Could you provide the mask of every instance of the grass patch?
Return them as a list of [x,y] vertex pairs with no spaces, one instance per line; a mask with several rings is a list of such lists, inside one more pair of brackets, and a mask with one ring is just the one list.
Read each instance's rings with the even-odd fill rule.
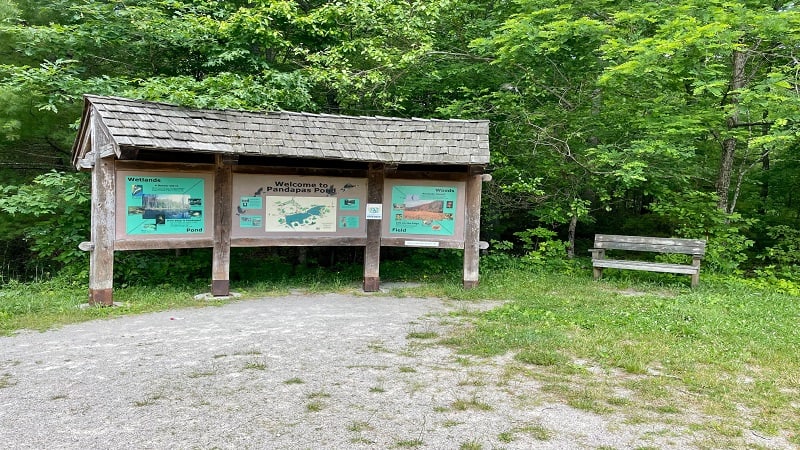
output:
[[62,276],[43,281],[29,282],[8,281],[0,285],[0,335],[10,335],[19,330],[26,329],[41,331],[68,324],[106,318],[184,308],[221,306],[234,301],[244,301],[248,298],[284,295],[297,286],[302,286],[305,291],[311,294],[319,292],[343,292],[356,290],[361,270],[334,272],[321,267],[317,270],[299,270],[291,277],[276,273],[277,279],[264,281],[265,271],[258,270],[252,281],[243,281],[230,288],[244,296],[239,300],[195,300],[194,295],[208,291],[208,284],[206,280],[188,283],[137,285],[115,285],[114,292],[115,307],[85,307],[87,300],[88,281],[79,277]]
[[293,377],[293,378],[288,379],[283,382],[284,384],[289,385],[300,384],[304,384],[305,382],[301,379],[297,377]]
[[80,307],[87,303],[87,283],[73,279],[57,278],[45,281],[24,283],[12,281],[5,284],[0,288],[0,335],[10,335],[19,330],[24,329],[43,331],[54,327],[91,320],[180,308],[218,305],[222,302],[195,300],[193,295],[206,291],[207,287],[201,284],[181,286],[137,286],[115,289],[114,300],[118,306],[112,307]]
[[[492,298],[508,300],[501,306],[485,312],[461,313],[469,325],[442,340],[465,357],[493,357],[513,352],[515,361],[535,367],[530,374],[518,370],[513,376],[553,377],[542,389],[578,409],[598,413],[618,412],[633,417],[644,409],[687,425],[693,422],[688,418],[682,422],[680,416],[688,411],[702,411],[708,418],[698,425],[706,432],[728,440],[735,446],[745,446],[742,429],[766,434],[793,436],[792,430],[800,429],[800,419],[793,404],[800,393],[800,377],[786,375],[800,373],[800,330],[795,322],[800,313],[800,301],[796,296],[750,287],[745,281],[704,275],[700,287],[690,290],[682,277],[639,277],[636,272],[615,278],[613,272],[601,282],[592,282],[590,272],[554,274],[512,268],[485,276],[479,288],[461,293],[449,291],[455,299]],[[614,392],[626,391],[624,399]],[[600,370],[587,371],[586,365]]]
[[422,446],[424,444],[422,440],[420,439],[412,439],[410,440],[404,440],[398,441],[395,443],[395,447],[400,448],[414,448]]
[[516,360],[524,363],[542,366],[554,366],[568,363],[568,359],[559,353],[551,350],[535,348],[529,348],[518,352],[515,356]]
[[399,368],[399,372],[402,373],[414,373],[418,371],[414,368],[409,366],[400,366]]

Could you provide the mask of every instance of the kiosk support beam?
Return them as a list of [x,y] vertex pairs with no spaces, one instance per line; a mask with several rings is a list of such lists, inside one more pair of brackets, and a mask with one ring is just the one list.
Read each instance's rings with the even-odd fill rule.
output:
[[[377,292],[380,288],[380,258],[381,236],[382,220],[367,220],[367,240],[365,248],[364,267],[364,275],[363,290],[366,292]],[[367,204],[383,204],[384,171],[384,164],[380,163],[370,163],[368,173],[368,181]]]
[[483,178],[481,174],[475,174],[469,176],[466,183],[465,204],[466,213],[465,228],[463,282],[464,289],[471,289],[478,286],[479,280],[479,256],[480,244],[479,240],[480,230],[480,211],[482,184]]
[[229,274],[231,250],[232,208],[232,166],[223,161],[223,154],[216,154],[215,159],[214,194],[213,229],[213,244],[212,276],[211,295],[216,296],[228,296],[230,292],[230,279]]
[[100,159],[100,152],[97,152],[94,166],[92,170],[91,207],[91,241],[89,279],[89,304],[108,306],[113,305],[113,276],[114,254],[115,224],[115,160],[113,156]]

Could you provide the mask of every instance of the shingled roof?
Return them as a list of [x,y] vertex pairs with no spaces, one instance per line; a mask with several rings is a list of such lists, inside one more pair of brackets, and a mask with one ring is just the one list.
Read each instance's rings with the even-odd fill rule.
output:
[[167,104],[112,97],[86,95],[84,112],[73,152],[73,161],[76,165],[89,149],[87,145],[91,121],[103,128],[112,141],[117,158],[127,149],[233,154],[256,156],[326,159],[349,161],[443,165],[484,165],[489,163],[488,120],[444,120],[366,117],[286,112],[257,112],[233,110],[211,110],[191,109]]

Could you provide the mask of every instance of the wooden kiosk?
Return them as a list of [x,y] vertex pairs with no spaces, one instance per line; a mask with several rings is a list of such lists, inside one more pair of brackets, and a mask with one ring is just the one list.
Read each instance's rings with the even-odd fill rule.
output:
[[91,170],[91,240],[80,245],[90,253],[89,303],[112,305],[114,251],[213,247],[211,294],[215,296],[229,296],[230,247],[295,246],[361,246],[365,247],[364,291],[378,291],[381,246],[426,247],[464,249],[464,288],[472,288],[478,284],[479,232],[482,181],[491,179],[482,173],[489,160],[488,121],[402,119],[280,112],[263,113],[227,110],[197,110],[159,103],[87,95],[73,154],[73,163],[78,170]]

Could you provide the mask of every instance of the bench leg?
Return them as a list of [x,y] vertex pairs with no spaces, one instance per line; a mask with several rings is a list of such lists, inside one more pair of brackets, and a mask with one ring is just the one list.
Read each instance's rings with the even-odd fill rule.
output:
[[593,274],[594,280],[598,280],[601,278],[602,274],[603,268],[597,267],[593,267]]
[[699,282],[699,271],[698,273],[692,274],[691,277],[691,287],[694,288],[698,286]]

